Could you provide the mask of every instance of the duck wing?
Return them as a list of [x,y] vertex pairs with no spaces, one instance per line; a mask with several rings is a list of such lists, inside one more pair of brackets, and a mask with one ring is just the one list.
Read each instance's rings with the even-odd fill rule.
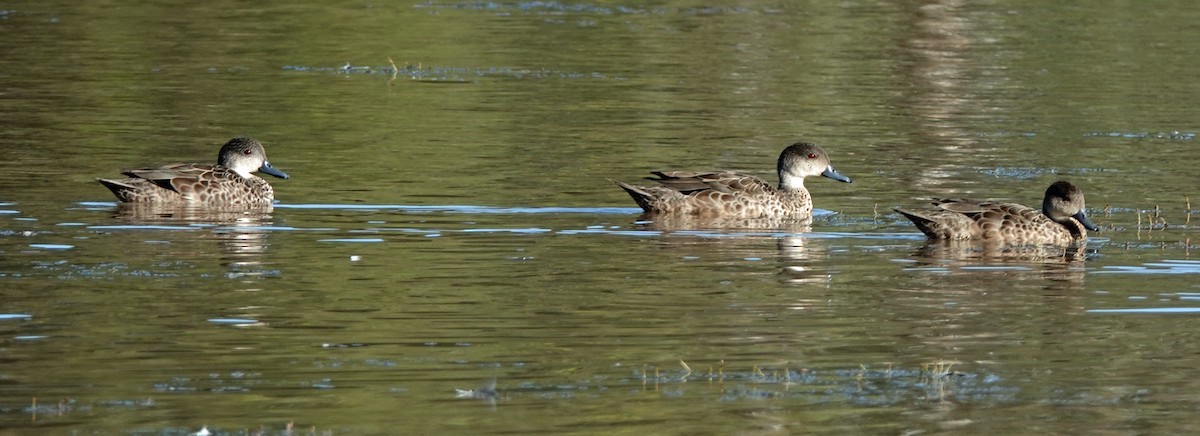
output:
[[148,181],[162,188],[179,192],[181,186],[193,186],[203,179],[211,179],[214,172],[218,172],[217,168],[212,165],[177,163],[154,168],[132,169],[122,170],[123,174],[129,177]]
[[758,177],[732,172],[722,172],[656,171],[651,173],[658,177],[647,177],[646,179],[655,181],[666,187],[687,195],[708,190],[729,194],[748,193],[773,192],[775,188],[765,181]]

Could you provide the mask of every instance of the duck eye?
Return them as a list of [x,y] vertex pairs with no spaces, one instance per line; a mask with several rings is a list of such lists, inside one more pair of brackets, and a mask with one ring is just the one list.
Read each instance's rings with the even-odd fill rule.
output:
[[250,155],[252,152],[252,150],[248,149],[246,150],[244,150],[243,153],[245,155]]
[[818,156],[814,153],[810,153],[806,156],[810,159],[814,159]]

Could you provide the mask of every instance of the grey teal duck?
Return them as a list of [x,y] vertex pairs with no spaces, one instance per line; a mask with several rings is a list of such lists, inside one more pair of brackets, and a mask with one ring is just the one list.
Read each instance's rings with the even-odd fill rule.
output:
[[1011,245],[1038,244],[1068,245],[1086,240],[1088,230],[1099,231],[1098,227],[1090,221],[1084,210],[1085,205],[1083,191],[1068,181],[1056,181],[1046,190],[1042,207],[1038,210],[1020,204],[960,199],[934,199],[935,209],[915,211],[898,208],[893,209],[912,221],[930,240],[979,240]]
[[758,177],[732,172],[653,171],[654,176],[645,178],[660,183],[656,186],[636,186],[616,181],[649,216],[662,215],[718,218],[724,221],[768,218],[772,219],[801,220],[811,219],[813,207],[811,195],[804,185],[804,178],[812,176],[822,176],[850,184],[851,179],[837,172],[831,165],[825,150],[815,144],[799,142],[784,149],[777,160],[778,187]]
[[285,179],[290,176],[271,165],[267,160],[265,149],[261,143],[251,138],[240,137],[231,139],[220,148],[216,165],[192,164],[179,163],[153,168],[123,170],[123,174],[131,178],[121,180],[97,179],[122,202],[202,206],[209,207],[258,207],[271,205],[274,199],[272,187],[263,179],[251,173],[256,171]]

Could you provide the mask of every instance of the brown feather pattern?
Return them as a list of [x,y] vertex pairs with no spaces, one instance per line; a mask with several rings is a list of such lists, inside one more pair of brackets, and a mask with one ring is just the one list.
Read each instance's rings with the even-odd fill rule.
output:
[[821,147],[808,143],[797,143],[786,148],[780,155],[777,170],[781,180],[777,187],[758,177],[729,171],[700,172],[682,171],[653,171],[654,177],[645,178],[658,183],[653,186],[639,186],[617,181],[617,185],[624,189],[649,216],[663,215],[720,218],[725,222],[741,219],[779,218],[788,219],[810,219],[813,208],[811,196],[803,184],[804,177],[821,175],[849,183],[850,179],[836,172],[829,163],[828,156]]
[[1054,183],[1047,191],[1042,210],[1014,203],[947,198],[934,199],[934,208],[925,210],[893,209],[910,219],[929,239],[944,240],[974,240],[991,241],[1014,245],[1027,244],[1044,244],[1065,245],[1086,240],[1088,227],[1093,226],[1083,213],[1084,201],[1082,191],[1069,182],[1062,181]]
[[[132,203],[187,204],[215,207],[258,207],[271,205],[274,199],[273,189],[265,180],[249,173],[253,171],[263,171],[285,179],[287,175],[273,168],[266,160],[265,151],[260,142],[247,138],[235,138],[223,146],[216,165],[181,163],[171,164],[159,167],[123,170],[123,174],[130,178],[119,180],[97,179],[100,183],[109,188],[119,201]],[[247,173],[248,178],[238,173],[238,167]]]

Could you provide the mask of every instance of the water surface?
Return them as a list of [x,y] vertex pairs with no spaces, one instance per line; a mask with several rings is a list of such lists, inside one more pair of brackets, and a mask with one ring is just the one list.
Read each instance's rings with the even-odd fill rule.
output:
[[[1200,12],[1188,2],[1051,5],[1035,2],[594,3],[441,1],[391,4],[282,3],[124,6],[16,2],[0,10],[0,97],[0,385],[0,427],[22,433],[251,433],[296,430],[352,434],[427,433],[883,433],[942,432],[1039,433],[1078,431],[1181,433],[1195,430],[1198,290],[1192,249],[1195,146],[1197,43],[1188,30]],[[773,164],[781,148],[799,139],[820,142],[852,184],[809,180],[819,213],[810,229],[664,231],[640,224],[634,203],[608,179],[633,181],[656,169],[732,169],[774,178]],[[1046,186],[1062,178],[1084,187],[1092,219],[1104,227],[1079,254],[989,259],[932,247],[891,207],[919,205],[928,196],[988,197],[1037,205]],[[118,208],[94,177],[114,177],[120,168],[181,160],[210,161],[221,143],[239,134],[266,142],[271,161],[294,178],[272,181],[280,204],[266,213],[145,215]]]

